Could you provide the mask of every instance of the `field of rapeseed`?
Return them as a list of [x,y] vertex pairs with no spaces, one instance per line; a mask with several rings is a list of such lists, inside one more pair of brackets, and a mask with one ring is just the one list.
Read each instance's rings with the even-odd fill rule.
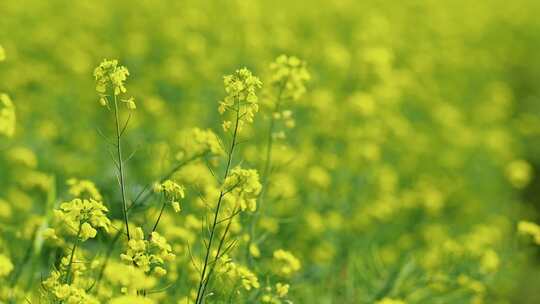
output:
[[323,1],[239,0],[127,1],[4,0],[0,2],[0,303],[110,303],[115,304],[292,303],[353,304],[540,303],[540,17],[540,2],[533,0],[372,1],[350,0]]

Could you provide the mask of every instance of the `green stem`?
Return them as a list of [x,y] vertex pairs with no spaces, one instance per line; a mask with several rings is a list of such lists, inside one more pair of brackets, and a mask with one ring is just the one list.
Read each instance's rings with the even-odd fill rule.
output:
[[[197,154],[185,160],[180,162],[173,167],[164,175],[159,179],[159,183],[162,183],[168,179],[184,166],[196,160],[201,157],[203,157],[206,153]],[[148,184],[138,193],[133,202],[127,209],[128,213],[132,211],[132,208],[138,205],[142,205],[155,193],[150,190],[150,184]]]
[[77,234],[76,239],[71,251],[70,258],[70,259],[66,273],[65,283],[67,284],[71,284],[71,274],[72,266],[76,249],[80,241],[80,234],[82,227],[82,221],[79,225]]
[[232,219],[233,219],[236,213],[236,208],[235,210],[231,216],[229,217],[227,225],[223,234],[221,238],[217,249],[215,258],[213,262],[207,277],[204,283],[203,290],[203,295],[211,279],[213,273],[215,269],[217,263],[220,257],[221,251],[226,239],[232,223]]
[[112,254],[114,250],[114,246],[120,237],[121,233],[122,235],[122,230],[118,230],[118,231],[115,235],[112,241],[109,245],[107,249],[105,260],[100,270],[97,278],[95,282],[87,291],[87,292],[91,291],[95,286],[96,289],[96,293],[99,289],[99,285],[103,277],[104,273],[109,261]]
[[119,115],[118,104],[116,95],[114,95],[114,110],[116,126],[117,149],[118,167],[120,177],[120,185],[121,191],[123,212],[125,224],[126,226],[126,230],[128,241],[130,240],[130,236],[128,220],[127,205],[126,201],[125,186],[124,173],[122,152],[121,139],[121,134],[119,120]]
[[155,232],[162,216],[164,210],[167,202],[165,201],[164,201],[161,208],[159,215],[153,227],[152,232]]
[[[206,272],[208,265],[210,255],[216,229],[218,216],[223,198],[225,195],[224,189],[221,189],[216,208],[214,212],[214,217],[212,227],[211,226],[209,241],[206,250],[205,258],[203,268],[200,279],[197,294],[196,300],[195,304],[200,304],[204,302],[203,301],[205,290],[205,280],[208,280],[210,277],[206,278]],[[223,182],[224,183],[228,176],[236,143],[238,132],[239,123],[240,115],[240,106],[238,101],[236,112],[236,118],[232,141],[230,149],[228,154],[228,158],[224,175]]]
[[246,258],[250,267],[252,263],[250,252],[250,248],[255,234],[255,228],[259,218],[265,197],[267,186],[268,181],[271,169],[273,139],[272,135],[274,131],[275,125],[274,113],[279,111],[280,106],[282,101],[282,96],[288,80],[287,78],[281,85],[279,89],[278,94],[276,98],[276,102],[275,106],[273,110],[270,114],[270,121],[267,134],[266,153],[261,179],[263,187],[259,196],[258,205],[252,217],[250,222],[249,237],[246,248]]

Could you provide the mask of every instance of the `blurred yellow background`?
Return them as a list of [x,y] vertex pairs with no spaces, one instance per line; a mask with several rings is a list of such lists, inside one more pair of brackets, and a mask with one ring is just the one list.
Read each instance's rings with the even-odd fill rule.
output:
[[[113,219],[122,219],[114,166],[101,133],[111,135],[114,129],[109,113],[98,103],[93,72],[103,58],[117,59],[129,69],[128,90],[138,104],[125,137],[126,155],[136,151],[127,168],[128,194],[133,198],[146,184],[159,179],[185,140],[185,130],[196,127],[222,134],[218,102],[224,97],[223,76],[245,66],[262,80],[261,108],[253,124],[245,128],[237,159],[244,166],[262,170],[268,122],[273,114],[266,105],[272,100],[270,63],[283,53],[305,61],[311,77],[302,96],[283,105],[294,119],[286,126],[279,126],[275,138],[273,161],[275,169],[270,180],[265,207],[257,228],[263,238],[253,270],[262,287],[240,292],[231,303],[260,303],[267,287],[278,282],[267,271],[273,251],[284,247],[300,260],[303,267],[289,280],[288,301],[307,303],[540,303],[537,287],[540,283],[539,247],[530,238],[518,236],[516,228],[520,219],[539,223],[540,113],[540,2],[532,0],[432,1],[165,1],[74,1],[4,0],[0,2],[0,58],[0,91],[13,102],[17,120],[0,115],[0,131],[15,127],[13,136],[0,136],[0,252],[16,266],[3,277],[0,259],[0,300],[39,303],[41,281],[62,249],[46,243],[28,259],[24,253],[37,242],[36,235],[54,204],[66,200],[66,180],[74,177],[95,182]],[[197,193],[213,175],[193,165],[174,177],[188,187],[182,216],[167,215],[167,221],[160,231],[179,252],[171,276],[163,280],[176,286],[147,297],[161,303],[181,303],[193,290],[189,267],[185,238],[197,240],[201,227],[190,227],[187,214],[199,214]],[[216,281],[214,303],[227,303],[231,283]],[[107,238],[100,238],[86,248],[88,256],[103,257]],[[249,216],[239,221],[238,238],[242,240]],[[157,204],[135,221],[145,222]],[[106,292],[97,297],[106,304]],[[13,107],[4,102],[0,109]]]

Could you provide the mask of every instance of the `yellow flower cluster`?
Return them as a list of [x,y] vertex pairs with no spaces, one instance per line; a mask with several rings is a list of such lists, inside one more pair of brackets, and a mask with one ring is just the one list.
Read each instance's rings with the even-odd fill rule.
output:
[[525,235],[531,236],[536,244],[540,245],[540,225],[537,224],[532,222],[526,221],[519,221],[517,229],[518,229],[518,233]]
[[92,296],[86,293],[85,289],[71,285],[61,282],[61,275],[58,271],[54,271],[46,280],[42,282],[42,285],[45,290],[54,297],[54,300],[60,303],[73,304],[99,304],[100,302]]
[[221,257],[218,263],[217,271],[222,275],[226,275],[225,281],[235,282],[235,284],[240,284],[245,291],[249,291],[251,290],[260,288],[260,284],[257,275],[247,267],[239,264],[235,262],[226,254]]
[[33,151],[25,147],[17,146],[19,147],[14,147],[10,149],[7,155],[9,158],[11,162],[18,164],[25,167],[31,168],[35,168],[37,165],[37,158]]
[[[540,243],[540,223],[514,223],[514,217],[538,218],[538,197],[535,193],[540,131],[539,90],[528,78],[540,70],[536,47],[540,42],[538,17],[539,0],[501,1],[416,1],[412,4],[387,1],[285,1],[276,6],[274,1],[156,1],[73,1],[59,9],[36,0],[0,2],[2,27],[6,50],[14,52],[9,64],[0,64],[0,91],[7,91],[16,103],[0,101],[0,303],[84,302],[81,289],[103,303],[317,303],[322,302],[396,304],[424,302],[476,303],[534,300],[534,288],[520,288],[540,284],[533,248],[515,249],[516,230],[534,244]],[[57,204],[74,199],[101,202],[111,211],[82,211],[83,207],[56,208]],[[136,116],[115,111],[116,117],[105,116],[92,102],[71,102],[91,96],[108,108],[142,108]],[[57,295],[45,294],[37,278],[56,269],[61,277],[49,284]],[[126,60],[105,60],[94,71],[99,54],[121,54]],[[222,79],[215,76],[235,65],[247,65],[253,70],[241,69]],[[226,131],[223,137],[215,134],[216,118]],[[109,226],[109,234],[97,235],[100,226]],[[281,54],[275,52],[294,52],[310,59]],[[152,181],[158,181],[159,193],[152,191]],[[104,134],[86,126],[100,126]],[[93,175],[96,184],[82,178]],[[28,25],[47,24],[47,28]]]
[[88,197],[97,201],[102,201],[102,196],[96,186],[92,181],[88,180],[80,180],[75,178],[71,178],[66,182],[69,187],[68,192],[75,197],[83,197],[83,194],[86,194]]
[[275,288],[274,290],[271,286],[266,287],[265,289],[266,293],[261,297],[261,301],[264,303],[276,304],[287,303],[291,302],[285,299],[288,294],[290,286],[289,284],[281,283],[276,283]]
[[484,299],[486,292],[487,292],[486,287],[483,282],[480,281],[463,274],[462,274],[458,276],[457,281],[458,284],[465,288],[473,293],[473,297],[471,303],[484,303]]
[[[119,95],[127,92],[125,85],[129,73],[128,69],[124,66],[119,65],[117,60],[104,60],[94,71],[94,75],[96,82],[96,90],[100,97],[100,104],[104,106],[108,105],[108,93],[111,89],[115,97]],[[137,108],[133,98],[132,97],[122,100],[130,110]]]
[[160,192],[164,194],[166,198],[170,200],[170,203],[176,213],[181,211],[180,203],[177,200],[185,198],[185,191],[184,187],[171,180],[165,180],[162,184],[157,184],[153,187],[155,192]]
[[179,147],[178,151],[176,154],[176,159],[180,161],[193,158],[194,157],[206,155],[211,156],[220,156],[224,154],[223,148],[216,134],[209,129],[205,130],[197,128],[191,128],[191,129],[180,132],[177,137],[177,143]]
[[184,160],[199,156],[207,155],[212,156],[220,156],[224,154],[222,146],[216,134],[208,129],[204,130],[199,128],[192,128],[188,130],[181,132],[178,137],[177,142],[179,146],[179,150],[176,155],[177,160]]
[[285,277],[288,277],[300,270],[301,266],[300,260],[294,256],[291,252],[281,249],[274,251],[273,256],[275,266],[274,270],[276,273]]
[[227,258],[224,258],[227,260],[224,262],[225,266],[224,269],[221,269],[221,272],[226,272],[229,279],[235,282],[239,282],[243,288],[247,291],[260,288],[260,284],[257,275],[253,273],[250,269],[242,265],[240,265],[231,261]]
[[6,58],[6,56],[4,48],[3,49],[2,45],[0,45],[0,62],[5,60]]
[[152,273],[159,277],[165,275],[167,272],[164,267],[165,262],[174,260],[175,256],[172,252],[172,247],[167,242],[165,238],[155,231],[151,233],[148,239],[144,239],[144,233],[141,227],[137,227],[133,233],[131,238],[128,242],[128,247],[126,252],[121,254],[121,259],[128,264],[132,264],[140,268],[146,273]]
[[311,77],[307,69],[306,62],[294,56],[281,55],[269,66],[272,73],[270,84],[277,87],[279,98],[286,99],[298,100],[301,96],[305,94],[306,90],[305,84]]
[[154,287],[158,281],[156,277],[147,275],[142,269],[137,267],[132,264],[127,264],[114,261],[109,264],[105,271],[104,276],[108,284],[103,284],[99,292],[109,298],[119,290],[124,294],[131,295],[136,295],[139,290],[148,290]]
[[224,182],[223,187],[224,191],[230,195],[227,197],[228,201],[233,201],[234,206],[239,206],[242,211],[248,210],[249,211],[255,211],[257,207],[256,203],[258,195],[261,192],[262,186],[259,180],[259,175],[257,171],[253,169],[243,169],[240,167],[234,167],[231,171],[228,177]]
[[8,95],[0,92],[0,135],[4,135],[8,137],[12,137],[15,132],[16,116],[15,111],[15,107],[13,103]]
[[[224,82],[225,90],[227,94],[223,100],[219,102],[218,110],[221,115],[225,114],[227,112],[233,112],[236,117],[238,118],[239,128],[244,124],[253,122],[254,114],[259,111],[258,98],[256,94],[257,89],[262,88],[262,82],[247,69],[243,67],[242,69],[236,70],[234,74],[225,76],[223,82]],[[223,130],[227,131],[234,123],[228,119],[223,122]]]
[[68,234],[77,236],[83,241],[96,236],[97,231],[96,229],[101,228],[108,232],[111,223],[106,214],[109,210],[104,206],[102,202],[91,199],[81,199],[77,198],[67,202],[62,203],[59,208],[54,211],[55,218],[64,225],[61,226],[68,229],[64,229]]

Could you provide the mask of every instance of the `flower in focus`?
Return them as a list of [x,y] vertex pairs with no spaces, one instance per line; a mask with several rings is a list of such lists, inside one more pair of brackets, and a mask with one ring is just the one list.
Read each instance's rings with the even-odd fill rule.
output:
[[136,266],[146,273],[152,273],[158,276],[162,276],[166,274],[164,266],[165,261],[172,261],[176,257],[172,252],[172,248],[163,236],[156,232],[151,233],[148,240],[144,238],[144,233],[141,227],[137,227],[128,243],[128,248],[126,252],[121,254],[121,259],[125,262]]
[[183,199],[185,196],[185,191],[184,187],[171,180],[165,180],[162,184],[157,184],[153,187],[155,192],[160,192],[164,193],[165,197],[170,200],[170,203],[173,208],[175,212],[180,212],[181,208],[180,207],[179,199]]
[[[245,123],[249,123],[253,122],[254,115],[259,110],[258,102],[258,98],[256,94],[257,89],[262,88],[262,82],[247,69],[243,68],[236,71],[231,75],[224,76],[224,84],[227,95],[219,104],[218,110],[222,115],[228,112],[233,112],[238,119],[239,127],[240,127]],[[232,124],[229,120],[225,120],[223,125],[226,132]]]
[[[117,60],[105,60],[94,70],[94,75],[96,82],[96,90],[100,97],[100,104],[104,106],[108,105],[108,92],[112,91],[114,97],[127,92],[125,85],[129,73],[128,69],[124,66],[119,65]],[[135,109],[136,105],[133,98],[131,97],[122,100],[129,109]]]
[[243,169],[240,167],[235,167],[230,173],[224,183],[223,187],[235,203],[239,206],[242,211],[248,210],[252,212],[256,210],[256,200],[262,188],[262,186],[259,180],[259,175],[257,171],[253,169]]
[[67,227],[66,231],[68,234],[75,235],[80,228],[80,233],[79,237],[84,241],[90,238],[94,238],[96,235],[96,228],[102,228],[106,231],[108,231],[111,224],[106,215],[108,209],[99,201],[92,199],[81,199],[77,198],[61,204],[59,209],[54,210],[55,218]]

